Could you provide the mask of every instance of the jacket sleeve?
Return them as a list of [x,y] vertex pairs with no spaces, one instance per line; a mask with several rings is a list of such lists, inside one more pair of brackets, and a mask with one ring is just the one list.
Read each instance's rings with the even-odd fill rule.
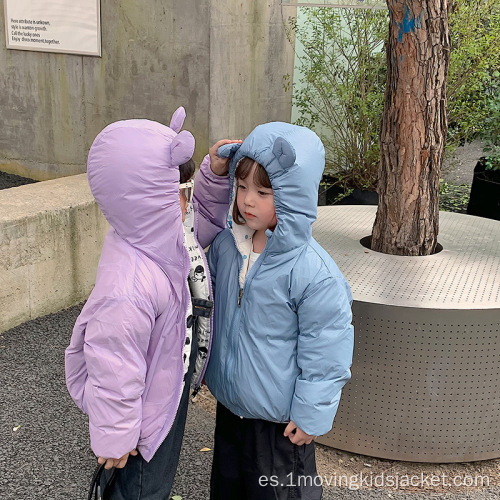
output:
[[350,378],[354,339],[351,308],[352,297],[347,283],[341,277],[329,277],[307,288],[298,305],[297,309],[299,328],[297,351],[297,362],[301,372],[297,378],[291,408],[291,418],[299,428],[311,435],[321,435],[330,431],[339,404],[342,388]]
[[123,297],[107,300],[88,321],[85,334],[84,354],[88,375],[85,385],[84,409],[88,413],[91,447],[96,456],[108,458],[119,458],[136,447],[139,439],[142,419],[142,395],[144,390],[147,367],[146,356],[154,320],[153,306]]
[[213,240],[218,233],[225,228],[226,222],[226,217],[229,206],[229,176],[218,176],[213,173],[210,167],[210,159],[208,154],[204,159],[195,178],[194,187],[194,206],[197,208],[199,216],[198,221],[198,231],[197,238],[203,248],[206,248]]

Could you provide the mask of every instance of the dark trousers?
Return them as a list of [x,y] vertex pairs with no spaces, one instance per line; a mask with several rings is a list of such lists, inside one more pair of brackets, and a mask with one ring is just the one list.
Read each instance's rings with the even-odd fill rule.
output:
[[288,437],[283,436],[286,425],[255,419],[242,419],[232,413],[219,402],[217,407],[215,437],[211,481],[211,500],[321,500],[322,490],[316,468],[314,442],[308,445],[297,446],[291,443]]
[[[175,419],[171,429],[169,433],[149,463],[144,460],[140,454],[136,456],[129,456],[126,466],[121,469],[113,469],[104,473],[101,485],[102,490],[107,493],[103,496],[112,500],[169,500],[172,487],[178,464],[185,426],[189,400],[190,384],[193,373],[197,351],[197,336],[193,335],[189,369],[185,377],[185,384]],[[110,487],[105,489],[105,484],[111,477],[114,471],[114,476]]]

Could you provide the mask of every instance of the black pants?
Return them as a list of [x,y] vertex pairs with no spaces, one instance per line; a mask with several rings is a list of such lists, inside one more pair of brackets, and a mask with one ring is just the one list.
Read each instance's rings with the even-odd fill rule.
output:
[[232,413],[218,402],[217,407],[215,437],[211,481],[211,500],[321,500],[322,490],[316,469],[314,443],[298,446],[291,443],[288,437],[283,436],[286,425],[255,419],[242,419]]
[[[178,463],[184,432],[189,400],[190,384],[194,369],[197,352],[197,333],[195,327],[192,342],[189,369],[185,376],[185,384],[175,419],[170,432],[162,443],[149,463],[144,460],[140,454],[136,456],[129,456],[126,466],[121,469],[113,469],[105,472],[102,477],[101,487],[107,494],[103,496],[112,500],[169,500]],[[111,485],[106,488],[106,483],[113,477]]]

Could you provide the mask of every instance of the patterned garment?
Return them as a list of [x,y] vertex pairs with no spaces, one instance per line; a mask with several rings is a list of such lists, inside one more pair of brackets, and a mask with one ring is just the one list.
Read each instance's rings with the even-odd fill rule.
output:
[[[210,300],[210,294],[207,274],[203,258],[199,247],[194,237],[194,213],[193,206],[189,205],[186,215],[184,226],[185,244],[188,251],[191,263],[188,279],[191,295],[194,298]],[[210,334],[210,318],[200,316],[197,318],[198,324],[198,355],[196,361],[194,374],[192,379],[194,384],[205,363],[207,357]],[[192,328],[188,328],[183,354],[184,364],[184,373],[187,373],[191,348],[192,334]],[[192,314],[191,306],[188,315]]]

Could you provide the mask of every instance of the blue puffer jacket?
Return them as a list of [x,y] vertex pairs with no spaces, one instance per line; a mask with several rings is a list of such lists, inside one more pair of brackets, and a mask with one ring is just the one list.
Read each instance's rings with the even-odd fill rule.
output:
[[244,280],[244,277],[251,247],[251,232],[247,226],[233,225],[231,220],[232,202],[228,214],[227,228],[218,235],[210,248],[208,258],[215,289],[215,333],[209,365],[206,374],[207,385],[215,397],[233,413],[246,418],[256,418],[277,422],[293,421],[308,434],[320,435],[330,431],[338,406],[342,388],[349,379],[353,348],[353,332],[351,310],[352,297],[349,286],[331,257],[312,237],[312,225],[317,215],[318,188],[324,165],[324,148],[318,137],[309,129],[284,123],[276,122],[258,126],[241,145],[227,145],[219,149],[219,156],[232,156],[230,164],[230,186],[234,185],[234,174],[239,160],[246,155],[265,167],[272,184],[278,224],[273,232],[269,231],[266,247]]

